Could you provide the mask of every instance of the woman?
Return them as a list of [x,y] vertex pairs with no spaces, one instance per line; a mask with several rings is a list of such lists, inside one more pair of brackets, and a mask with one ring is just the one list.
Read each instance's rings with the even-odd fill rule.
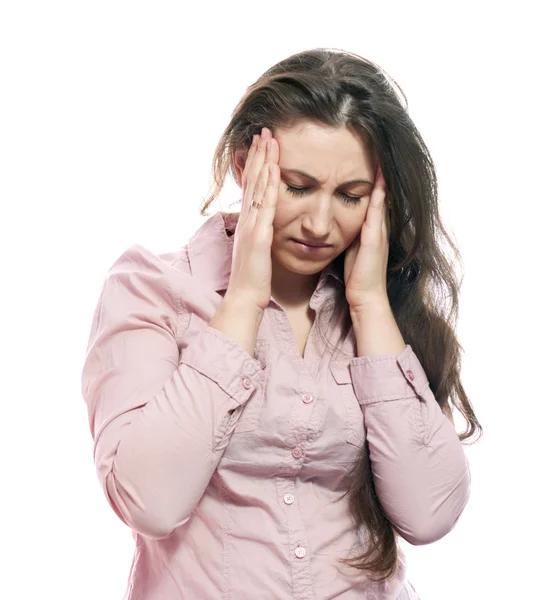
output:
[[[470,473],[461,442],[482,430],[460,380],[460,347],[449,318],[458,310],[458,283],[439,242],[440,233],[458,254],[439,220],[435,168],[426,146],[386,75],[373,63],[349,52],[318,49],[295,54],[271,68],[245,93],[222,136],[213,162],[214,186],[201,210],[202,216],[219,193],[229,170],[243,191],[240,213],[216,212],[179,251],[157,255],[136,244],[125,252],[109,270],[95,314],[82,376],[99,478],[107,499],[119,518],[132,529],[136,546],[126,597],[133,600],[182,599],[416,599],[398,543],[399,535],[412,544],[427,544],[444,537],[455,525],[469,499]],[[455,431],[449,397],[465,418],[468,430],[460,436]],[[439,286],[443,286],[453,306],[444,317]]]

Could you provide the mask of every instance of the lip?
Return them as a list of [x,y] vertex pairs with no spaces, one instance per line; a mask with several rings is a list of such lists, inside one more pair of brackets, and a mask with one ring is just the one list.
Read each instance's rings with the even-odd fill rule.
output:
[[304,254],[313,255],[321,254],[325,251],[332,247],[330,245],[316,246],[311,246],[301,242],[293,238],[291,239],[299,250]]
[[328,244],[318,245],[313,245],[294,238],[290,238],[294,241],[301,245],[306,246],[310,248],[319,248],[319,249],[332,247]]

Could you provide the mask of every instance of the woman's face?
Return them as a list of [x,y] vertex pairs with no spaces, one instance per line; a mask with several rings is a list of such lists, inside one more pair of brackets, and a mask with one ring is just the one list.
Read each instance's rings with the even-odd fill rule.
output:
[[[375,177],[377,162],[361,137],[346,128],[333,128],[305,120],[290,129],[273,131],[273,137],[278,141],[281,179],[275,214],[272,255],[284,269],[297,274],[306,275],[318,273],[348,247],[358,234],[365,219]],[[293,240],[329,245],[313,251],[306,249]],[[302,189],[298,195],[289,187]]]

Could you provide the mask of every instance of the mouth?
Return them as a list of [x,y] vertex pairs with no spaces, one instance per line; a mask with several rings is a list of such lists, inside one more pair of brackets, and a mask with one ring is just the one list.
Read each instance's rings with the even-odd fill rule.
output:
[[311,253],[320,253],[327,250],[327,249],[331,248],[331,245],[324,244],[322,245],[312,245],[293,238],[291,238],[297,248],[304,252]]
[[315,248],[327,248],[332,246],[328,244],[314,244],[303,241],[298,239],[292,238],[291,239],[295,242],[305,246]]

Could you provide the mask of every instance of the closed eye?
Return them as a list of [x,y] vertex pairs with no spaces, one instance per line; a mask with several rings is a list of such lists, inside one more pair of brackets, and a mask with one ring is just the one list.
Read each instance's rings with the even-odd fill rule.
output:
[[[307,193],[311,189],[307,187],[302,187],[302,188],[290,186],[289,184],[286,184],[287,190],[290,193],[294,195],[303,195]],[[342,196],[344,203],[351,203],[356,204],[361,201],[361,197],[350,196],[350,195],[341,192],[340,195]]]

